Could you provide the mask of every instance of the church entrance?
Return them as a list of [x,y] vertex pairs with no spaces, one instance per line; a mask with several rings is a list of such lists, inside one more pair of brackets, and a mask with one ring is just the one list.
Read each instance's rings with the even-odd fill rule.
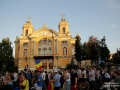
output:
[[40,59],[42,63],[42,68],[45,69],[53,69],[54,61],[54,57],[52,56],[34,56],[34,58],[35,60]]

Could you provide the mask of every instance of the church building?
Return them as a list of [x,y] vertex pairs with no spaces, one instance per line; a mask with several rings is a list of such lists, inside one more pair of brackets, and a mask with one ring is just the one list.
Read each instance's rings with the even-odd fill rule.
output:
[[72,58],[74,58],[75,51],[74,53],[75,45],[75,37],[72,37],[72,36],[69,31],[69,26],[67,21],[66,21],[64,16],[62,16],[62,18],[58,25],[58,27],[59,31],[57,32],[54,30],[50,28],[49,28],[44,24],[40,29],[36,30],[34,30],[32,23],[32,21],[30,17],[23,26],[22,29],[22,33],[20,37],[16,37],[15,44],[15,65],[18,66],[19,70],[22,70],[27,66],[29,69],[34,70],[36,69],[35,62],[35,60],[39,59],[41,60],[43,69],[47,70],[45,69],[65,68],[65,66],[71,62]]

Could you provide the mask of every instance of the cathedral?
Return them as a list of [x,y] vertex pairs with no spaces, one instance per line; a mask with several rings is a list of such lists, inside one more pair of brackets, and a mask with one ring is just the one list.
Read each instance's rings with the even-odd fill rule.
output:
[[22,33],[20,37],[17,36],[15,42],[15,65],[19,67],[18,68],[19,70],[23,70],[26,66],[30,69],[33,70],[37,69],[36,68],[35,60],[40,59],[42,63],[42,66],[44,70],[59,68],[65,68],[66,65],[69,64],[74,57],[75,51],[74,53],[75,45],[75,37],[72,37],[72,36],[69,31],[69,27],[68,23],[63,15],[60,22],[59,21],[58,27],[59,31],[57,32],[54,30],[50,28],[49,28],[44,24],[40,29],[36,30],[34,30],[32,23],[32,21],[30,17],[23,26],[22,29]]

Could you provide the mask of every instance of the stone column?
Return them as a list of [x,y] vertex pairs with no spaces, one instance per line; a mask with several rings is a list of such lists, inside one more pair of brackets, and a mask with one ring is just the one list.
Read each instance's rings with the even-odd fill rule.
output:
[[47,69],[49,69],[49,59],[47,59]]
[[31,49],[32,47],[32,55],[34,55],[34,41],[32,39],[32,44]]
[[54,39],[54,54],[56,54],[56,41]]
[[34,40],[34,56],[35,54],[36,49],[35,51],[36,47],[35,49],[36,45],[36,42]]
[[56,54],[58,54],[58,39],[56,39]]

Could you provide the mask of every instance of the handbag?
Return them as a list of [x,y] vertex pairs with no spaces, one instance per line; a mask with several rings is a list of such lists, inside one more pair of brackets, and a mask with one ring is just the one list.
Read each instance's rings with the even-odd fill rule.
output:
[[23,86],[22,84],[21,89],[25,89],[27,82],[27,81],[26,79],[26,84]]

